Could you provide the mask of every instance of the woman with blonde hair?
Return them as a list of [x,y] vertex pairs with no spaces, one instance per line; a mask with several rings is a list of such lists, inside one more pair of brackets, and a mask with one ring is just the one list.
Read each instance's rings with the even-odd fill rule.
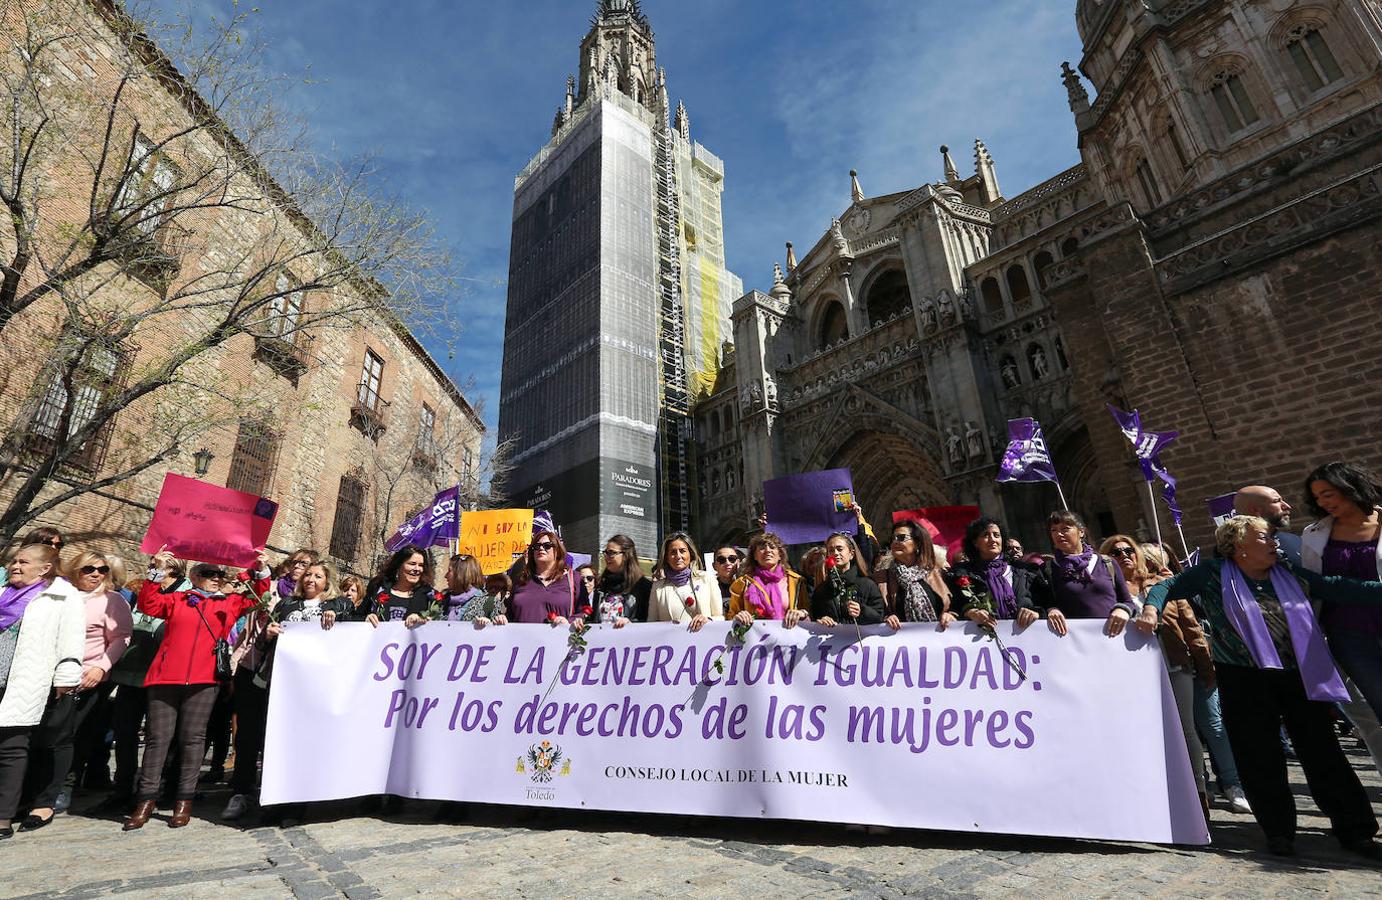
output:
[[31,734],[43,717],[49,697],[64,698],[81,684],[85,626],[85,606],[77,589],[58,576],[59,552],[48,544],[30,544],[16,550],[6,571],[7,584],[0,592],[0,672],[7,679],[0,701],[0,838],[11,837],[26,772]]
[[446,577],[448,588],[441,602],[443,617],[446,621],[473,622],[478,628],[490,624],[507,624],[503,602],[485,593],[485,577],[477,560],[469,554],[457,554],[451,558]]
[[658,563],[653,572],[654,578],[648,610],[648,621],[687,624],[691,632],[699,631],[709,620],[723,620],[722,603],[714,575],[703,570],[698,552],[692,538],[684,532],[674,532],[663,541]]
[[80,551],[67,561],[63,571],[69,583],[77,590],[85,611],[85,635],[81,677],[77,689],[60,697],[49,699],[40,723],[33,731],[25,793],[28,798],[20,805],[29,811],[20,827],[21,831],[37,830],[51,822],[59,805],[60,794],[73,761],[74,739],[77,729],[105,692],[97,692],[128,645],[133,625],[131,607],[112,587],[111,568],[105,557],[95,552]]
[[766,532],[755,535],[750,541],[743,574],[731,586],[731,613],[734,621],[747,626],[757,619],[781,620],[788,629],[809,618],[802,576],[788,567],[785,545],[775,533]]

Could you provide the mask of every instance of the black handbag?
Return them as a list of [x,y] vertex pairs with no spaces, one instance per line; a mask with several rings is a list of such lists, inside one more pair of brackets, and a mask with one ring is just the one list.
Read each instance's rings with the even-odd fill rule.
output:
[[198,604],[195,608],[204,625],[215,642],[213,648],[213,652],[215,659],[215,678],[221,682],[230,682],[233,677],[233,671],[231,657],[231,647],[227,640],[216,638],[215,633],[211,628]]

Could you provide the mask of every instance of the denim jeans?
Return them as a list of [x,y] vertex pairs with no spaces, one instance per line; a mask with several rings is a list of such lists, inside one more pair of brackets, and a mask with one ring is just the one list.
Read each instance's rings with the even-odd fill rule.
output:
[[1237,768],[1222,719],[1218,689],[1207,689],[1197,678],[1194,683],[1194,716],[1196,726],[1204,740],[1218,774],[1219,785],[1222,790],[1241,786]]
[[1368,748],[1376,767],[1382,773],[1382,727],[1378,726],[1382,714],[1382,638],[1369,634],[1347,629],[1330,629],[1327,634],[1331,651],[1341,671],[1348,677],[1353,701],[1342,705],[1344,712],[1353,723],[1359,735]]

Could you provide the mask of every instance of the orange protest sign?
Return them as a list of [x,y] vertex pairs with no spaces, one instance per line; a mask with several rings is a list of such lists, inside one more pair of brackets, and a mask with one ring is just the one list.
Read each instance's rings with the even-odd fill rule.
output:
[[532,509],[499,509],[501,510],[462,511],[458,552],[473,555],[486,575],[506,572],[516,558],[523,554],[531,540],[533,513]]

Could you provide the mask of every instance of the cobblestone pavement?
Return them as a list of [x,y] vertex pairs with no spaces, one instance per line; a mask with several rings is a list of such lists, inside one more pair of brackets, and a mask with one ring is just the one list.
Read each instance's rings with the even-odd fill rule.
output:
[[[190,827],[168,830],[164,810],[140,832],[121,833],[118,816],[91,811],[92,797],[45,829],[0,842],[0,897],[87,897],[129,892],[152,898],[393,897],[415,895],[542,897],[704,896],[709,897],[980,897],[1018,894],[1027,897],[1181,896],[1222,898],[1382,895],[1382,869],[1344,854],[1323,830],[1327,825],[1310,800],[1298,768],[1291,773],[1303,814],[1297,860],[1281,861],[1264,855],[1260,833],[1250,817],[1213,810],[1213,848],[1203,849],[916,831],[871,835],[851,833],[836,825],[585,813],[482,806],[462,808],[430,802],[404,803],[395,814],[362,814],[357,801],[311,806],[303,825],[286,828],[223,825],[216,816],[227,798],[225,789],[208,790]],[[1382,810],[1382,779],[1349,739],[1345,743],[1375,805]]]

